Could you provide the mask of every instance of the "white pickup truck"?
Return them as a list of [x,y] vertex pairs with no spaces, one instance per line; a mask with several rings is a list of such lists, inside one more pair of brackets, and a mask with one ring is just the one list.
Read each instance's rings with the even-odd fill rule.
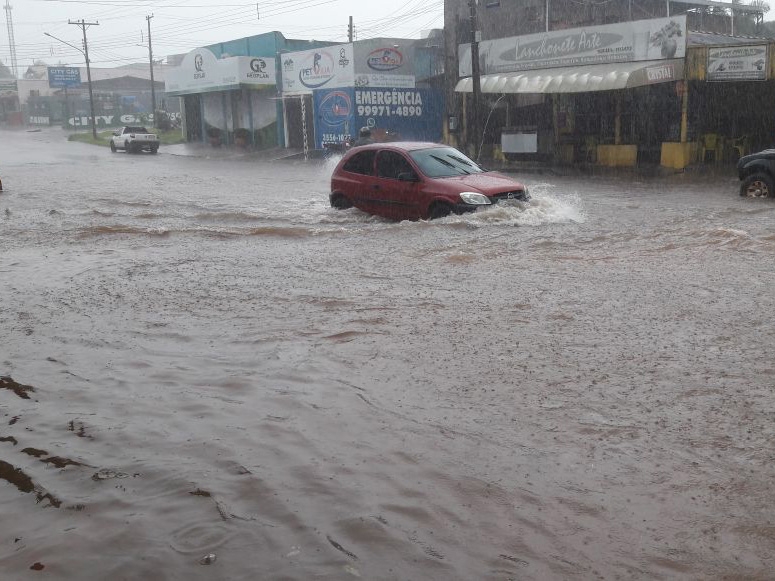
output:
[[139,152],[143,150],[147,150],[154,154],[158,152],[160,141],[157,135],[149,132],[145,127],[137,126],[125,126],[125,127],[115,130],[110,140],[110,150],[115,153],[118,149],[122,149],[129,153]]

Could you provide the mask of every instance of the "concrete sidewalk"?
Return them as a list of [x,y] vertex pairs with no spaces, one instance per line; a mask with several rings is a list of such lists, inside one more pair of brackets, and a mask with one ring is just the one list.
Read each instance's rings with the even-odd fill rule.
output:
[[163,145],[161,150],[166,154],[183,157],[194,157],[208,159],[241,159],[247,161],[275,161],[303,158],[302,150],[283,148],[275,148],[260,150],[243,149],[235,146],[224,146],[216,147],[203,143],[183,143],[181,144]]

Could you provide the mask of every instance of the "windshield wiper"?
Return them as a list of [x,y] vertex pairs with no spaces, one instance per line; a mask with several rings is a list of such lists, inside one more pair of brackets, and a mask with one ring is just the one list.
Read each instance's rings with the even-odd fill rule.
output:
[[469,172],[463,168],[461,168],[446,160],[442,158],[435,155],[430,155],[430,157],[436,160],[446,166],[453,169],[463,173],[465,175],[470,175],[470,172]]
[[474,163],[462,158],[452,155],[448,156],[452,159],[470,167],[477,169],[482,170],[482,168]]

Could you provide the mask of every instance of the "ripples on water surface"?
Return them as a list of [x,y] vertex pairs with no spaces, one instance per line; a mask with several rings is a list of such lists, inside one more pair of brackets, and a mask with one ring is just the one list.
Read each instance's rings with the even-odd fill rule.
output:
[[0,132],[0,168],[7,191],[0,198],[0,470],[0,579],[47,574],[53,578],[250,579],[414,579],[769,578],[773,569],[773,380],[773,262],[775,205],[737,198],[735,178],[695,182],[689,177],[652,181],[525,176],[534,200],[433,222],[388,222],[353,210],[334,212],[327,204],[328,166],[113,154],[59,141],[56,133],[15,134],[13,151]]

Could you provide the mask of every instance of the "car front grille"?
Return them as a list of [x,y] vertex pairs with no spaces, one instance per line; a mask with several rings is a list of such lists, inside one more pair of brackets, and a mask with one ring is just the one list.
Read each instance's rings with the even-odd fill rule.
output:
[[516,200],[523,200],[525,196],[524,191],[520,190],[499,193],[492,196],[491,197],[492,202],[495,203],[502,201],[511,199]]

